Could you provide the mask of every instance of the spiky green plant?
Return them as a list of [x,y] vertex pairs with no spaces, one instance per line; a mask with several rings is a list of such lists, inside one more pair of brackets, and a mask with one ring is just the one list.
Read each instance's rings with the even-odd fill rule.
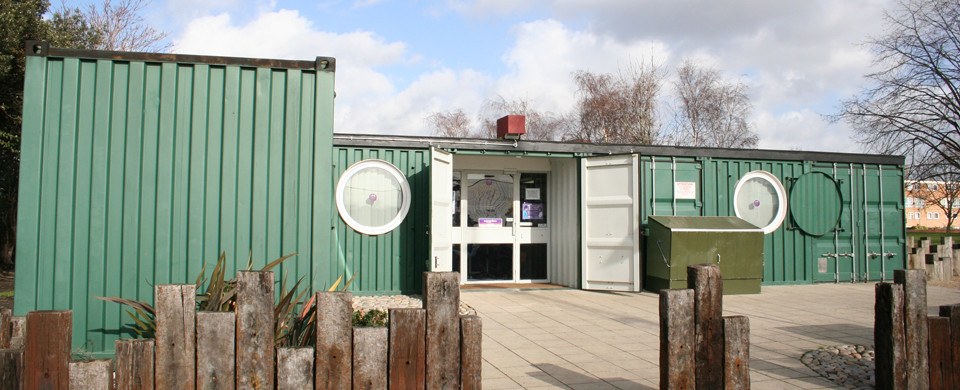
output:
[[[206,279],[206,264],[204,264],[196,280],[196,285],[198,310],[203,311],[228,312],[235,310],[236,302],[236,290],[237,278],[225,280],[226,258],[225,252],[222,252],[219,257],[211,275],[210,279]],[[127,314],[134,322],[133,331],[139,338],[155,338],[156,326],[156,315],[154,307],[146,302],[118,297],[96,297],[102,300],[128,306],[133,310],[127,310]],[[275,314],[280,312],[279,307],[281,303],[285,306],[296,305],[302,297],[302,293],[295,301],[293,297],[300,283],[299,280],[289,292],[284,289],[285,281],[281,281],[281,299]],[[269,271],[297,253],[291,253],[272,261],[264,266],[260,271]],[[252,270],[253,266],[252,258],[249,258],[246,270]],[[280,339],[282,329],[278,325],[275,339]],[[286,312],[292,309],[285,308],[281,310]]]
[[[291,307],[284,322],[283,331],[286,332],[279,336],[276,344],[279,347],[297,347],[312,346],[315,342],[316,304],[316,295],[311,294],[310,300],[303,304],[299,314],[294,314]],[[328,292],[339,291],[348,291],[349,287],[357,275],[355,274],[346,281],[341,290],[340,285],[345,277],[342,274],[327,290]],[[281,317],[277,316],[279,330],[280,324]],[[296,304],[300,302],[298,297]]]

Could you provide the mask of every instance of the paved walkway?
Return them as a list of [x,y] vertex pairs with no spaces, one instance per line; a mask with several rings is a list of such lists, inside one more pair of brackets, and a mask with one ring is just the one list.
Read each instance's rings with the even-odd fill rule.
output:
[[[659,387],[659,338],[658,295],[651,293],[614,293],[563,289],[524,291],[463,291],[461,299],[476,309],[483,320],[483,384],[485,389],[655,389]],[[724,297],[724,315],[747,315],[750,319],[752,389],[836,388],[834,384],[818,376],[799,361],[803,353],[821,346],[845,344],[873,345],[874,284],[830,284],[795,286],[764,286],[761,294]],[[938,305],[960,303],[960,290],[932,286],[927,289],[930,313],[935,314]]]

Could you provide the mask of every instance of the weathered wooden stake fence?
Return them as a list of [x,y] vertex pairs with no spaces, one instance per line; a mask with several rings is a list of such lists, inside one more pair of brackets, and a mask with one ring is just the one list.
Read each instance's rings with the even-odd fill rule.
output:
[[242,272],[238,274],[236,311],[230,313],[196,312],[196,288],[191,285],[160,285],[155,288],[156,330],[155,339],[117,340],[115,359],[70,363],[72,325],[70,311],[30,312],[24,322],[0,312],[0,389],[380,389],[481,389],[481,328],[479,316],[459,316],[459,276],[455,273],[424,273],[423,309],[390,309],[389,327],[353,328],[352,323],[352,294],[347,292],[317,292],[316,348],[274,348],[274,281],[272,272]]
[[876,385],[877,389],[960,389],[960,305],[940,306],[939,317],[927,315],[926,270],[911,269],[907,270],[895,270],[893,284],[879,282],[876,286],[874,339],[875,343]]
[[719,267],[715,265],[700,264],[688,267],[688,289],[660,290],[660,389],[750,389],[749,361],[749,318],[744,316],[734,316],[722,317],[722,280]]
[[932,240],[928,238],[916,238],[911,236],[907,238],[908,261],[907,268],[927,270],[927,280],[950,280],[954,277],[960,276],[960,243],[954,243],[953,237],[947,236]]

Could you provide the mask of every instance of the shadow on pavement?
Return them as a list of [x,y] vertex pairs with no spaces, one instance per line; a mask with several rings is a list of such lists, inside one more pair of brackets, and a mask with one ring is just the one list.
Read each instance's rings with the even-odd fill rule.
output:
[[873,337],[873,328],[871,327],[846,323],[839,323],[837,324],[809,325],[787,326],[776,328],[787,331],[801,336],[814,338],[838,344],[852,344],[856,338]]
[[[583,384],[598,383],[599,380],[621,389],[641,389],[646,390],[655,388],[634,381],[618,377],[600,377],[599,379],[549,363],[543,364],[534,364],[543,372],[550,375],[550,379],[542,378],[546,384],[556,385],[556,381],[568,386]],[[536,377],[534,375],[539,373],[530,373],[531,377]]]

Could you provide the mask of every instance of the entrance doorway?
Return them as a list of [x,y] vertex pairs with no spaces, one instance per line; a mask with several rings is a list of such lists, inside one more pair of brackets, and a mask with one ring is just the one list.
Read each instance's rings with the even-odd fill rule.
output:
[[547,173],[465,170],[453,172],[452,179],[453,202],[452,209],[453,241],[452,266],[454,271],[461,272],[461,283],[545,282],[548,278],[547,254],[549,235],[547,208]]

